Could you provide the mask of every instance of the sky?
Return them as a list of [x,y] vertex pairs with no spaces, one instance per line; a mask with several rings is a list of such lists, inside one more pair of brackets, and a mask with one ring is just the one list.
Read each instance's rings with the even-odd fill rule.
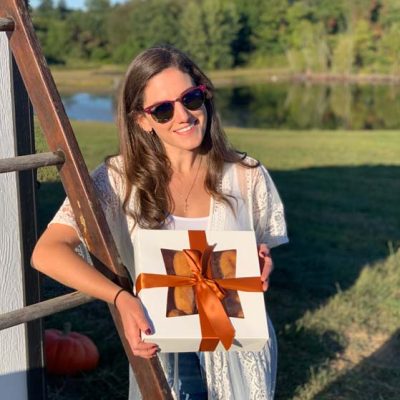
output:
[[[84,6],[85,0],[66,0],[66,3],[69,8],[83,8]],[[36,7],[40,4],[40,0],[30,0],[30,5],[35,8]],[[125,0],[111,0],[111,2],[112,4],[119,3],[123,2]],[[57,4],[58,1],[57,0],[53,0],[53,3]]]

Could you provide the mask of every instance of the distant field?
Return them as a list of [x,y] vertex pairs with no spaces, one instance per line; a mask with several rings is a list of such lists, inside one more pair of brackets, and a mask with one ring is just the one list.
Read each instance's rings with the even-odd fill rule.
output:
[[[275,268],[266,303],[278,335],[280,353],[279,360],[277,399],[368,400],[400,398],[400,328],[400,250],[400,133],[387,131],[271,131],[244,129],[228,129],[229,136],[236,147],[261,160],[270,170],[286,207],[290,244],[274,250]],[[72,320],[76,329],[91,335],[99,346],[102,356],[100,367],[93,373],[71,378],[52,378],[49,382],[49,399],[125,399],[127,395],[127,368],[111,321],[104,306],[98,302],[45,319],[46,326],[59,326],[63,321]],[[91,170],[109,153],[117,150],[116,130],[112,124],[73,122],[74,127],[87,164]],[[63,195],[54,170],[40,171],[39,210],[40,226],[44,226],[59,204]],[[46,279],[46,297],[60,292],[60,288]],[[45,147],[38,134],[38,149]]]
[[[82,91],[93,93],[101,93],[113,91],[117,88],[119,83],[123,76],[126,68],[122,66],[101,66],[101,67],[81,69],[69,69],[57,67],[52,67],[52,73],[58,88],[63,93],[70,93]],[[288,75],[287,71],[283,70],[263,69],[249,69],[251,68],[242,69],[238,68],[233,70],[211,71],[209,75],[215,85],[220,86],[266,82],[279,79],[287,79]]]

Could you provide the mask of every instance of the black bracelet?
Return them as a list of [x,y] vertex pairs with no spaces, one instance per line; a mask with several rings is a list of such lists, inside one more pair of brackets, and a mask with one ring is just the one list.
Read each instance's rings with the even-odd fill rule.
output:
[[121,292],[126,291],[127,291],[126,289],[122,288],[116,293],[116,294],[114,298],[114,299],[113,303],[115,308],[117,308],[116,303],[116,301]]

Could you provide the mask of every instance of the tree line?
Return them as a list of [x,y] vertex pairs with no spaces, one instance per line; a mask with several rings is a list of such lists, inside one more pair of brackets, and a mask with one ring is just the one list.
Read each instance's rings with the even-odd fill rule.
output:
[[400,0],[164,0],[130,0],[123,4],[111,5],[109,0],[86,0],[85,10],[69,10],[64,0],[41,0],[39,6],[32,10],[33,22],[49,63],[67,64],[91,62],[127,64],[138,52],[155,44],[172,44],[185,51],[205,69],[226,69],[240,66],[247,67],[285,68],[294,72],[351,74],[356,73],[400,74]]

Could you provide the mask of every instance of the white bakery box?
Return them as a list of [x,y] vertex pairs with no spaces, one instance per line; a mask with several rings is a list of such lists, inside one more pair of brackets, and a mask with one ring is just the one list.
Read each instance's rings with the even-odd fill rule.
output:
[[[255,235],[253,231],[194,231],[148,230],[137,229],[134,243],[135,279],[141,274],[172,275],[182,275],[182,271],[188,268],[183,250],[191,248],[189,234],[205,236],[208,245],[216,245],[212,250],[209,271],[214,279],[253,277],[260,280],[259,291],[231,291],[222,289],[227,296],[221,301],[234,329],[234,340],[228,351],[260,351],[269,337],[266,312],[263,293],[261,289],[260,269]],[[196,291],[193,286],[181,286],[179,287],[150,287],[141,289],[139,295],[152,326],[152,334],[148,336],[142,333],[143,340],[158,344],[162,352],[193,352],[201,350],[202,333],[198,311]],[[227,351],[220,341],[215,350]],[[190,271],[185,276],[194,276]]]

